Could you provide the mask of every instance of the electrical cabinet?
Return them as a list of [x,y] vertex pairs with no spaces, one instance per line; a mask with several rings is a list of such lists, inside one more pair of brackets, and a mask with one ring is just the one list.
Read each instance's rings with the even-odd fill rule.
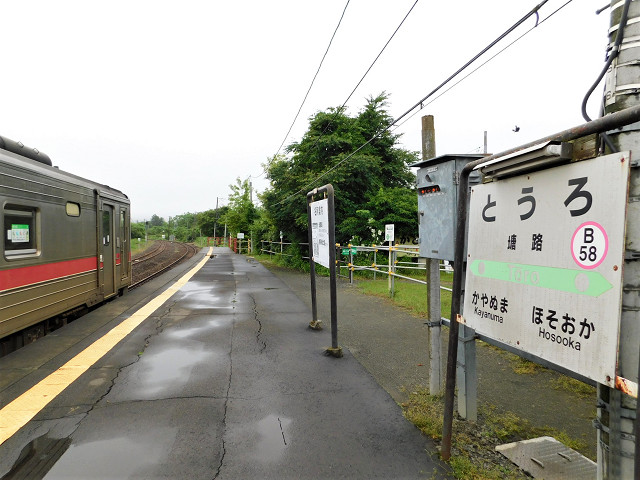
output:
[[[418,214],[419,222],[419,250],[420,256],[430,258],[453,261],[458,205],[457,201],[460,172],[467,163],[483,158],[486,154],[447,154],[411,164],[410,167],[418,167],[417,176]],[[480,173],[473,171],[468,182],[470,187],[480,182]]]

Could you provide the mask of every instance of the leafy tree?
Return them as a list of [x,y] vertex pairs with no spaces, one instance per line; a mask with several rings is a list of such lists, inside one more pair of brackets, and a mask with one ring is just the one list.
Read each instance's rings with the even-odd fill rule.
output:
[[261,199],[276,228],[285,232],[286,237],[293,241],[302,242],[307,240],[306,194],[315,187],[330,183],[334,186],[336,198],[336,240],[342,244],[356,236],[362,240],[375,240],[372,229],[376,230],[382,219],[391,217],[381,210],[383,203],[381,196],[392,195],[394,200],[403,200],[401,205],[392,204],[388,205],[392,210],[397,208],[397,222],[407,226],[412,222],[416,226],[417,218],[413,208],[403,202],[410,201],[417,206],[417,196],[413,188],[415,177],[407,165],[418,160],[417,154],[397,147],[399,136],[388,131],[393,119],[386,112],[388,96],[384,92],[376,97],[371,97],[356,117],[349,117],[343,109],[330,108],[327,112],[319,112],[310,119],[309,129],[299,143],[294,143],[287,148],[290,158],[279,156],[269,159],[266,168],[271,187],[261,195]]
[[135,223],[131,223],[131,237],[134,238],[139,238],[143,239],[145,236],[145,227],[144,222],[139,222]]
[[224,230],[219,228],[220,222],[220,218],[224,217],[229,210],[229,206],[224,206],[217,209],[211,209],[197,214],[197,225],[204,236],[215,236],[223,236]]
[[150,226],[155,226],[153,227],[159,226],[163,226],[165,222],[163,218],[155,214],[153,214],[150,221]]
[[229,202],[227,211],[223,218],[227,225],[227,229],[229,233],[235,233],[240,232],[245,233],[249,232],[254,221],[258,216],[256,209],[251,200],[251,187],[248,180],[242,181],[237,177],[236,183],[229,186],[233,192],[229,196]]
[[199,236],[199,230],[197,224],[197,214],[193,213],[186,213],[184,214],[173,217],[171,223],[171,234],[175,235],[176,240],[186,242],[192,242]]

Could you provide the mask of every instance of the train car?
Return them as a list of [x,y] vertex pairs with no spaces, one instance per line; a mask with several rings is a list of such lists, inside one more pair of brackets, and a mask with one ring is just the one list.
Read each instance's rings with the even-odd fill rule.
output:
[[53,167],[50,158],[41,152],[0,136],[0,212],[3,231],[2,251],[0,255],[0,340],[30,327],[40,330],[48,328],[48,322],[59,321],[65,313],[81,307],[90,307],[124,292],[131,283],[130,223],[130,203],[128,197],[119,190],[76,176]]

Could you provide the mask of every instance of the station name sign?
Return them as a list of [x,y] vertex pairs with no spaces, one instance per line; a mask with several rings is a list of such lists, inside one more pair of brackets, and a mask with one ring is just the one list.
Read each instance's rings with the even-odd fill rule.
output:
[[482,334],[603,384],[614,387],[620,324],[622,269],[624,262],[625,225],[629,175],[630,153],[623,152],[479,185],[472,188],[469,218],[468,251],[463,318],[464,323]]

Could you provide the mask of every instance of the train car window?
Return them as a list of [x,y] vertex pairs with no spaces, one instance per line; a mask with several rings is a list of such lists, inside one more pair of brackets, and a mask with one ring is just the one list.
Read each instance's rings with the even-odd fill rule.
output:
[[68,216],[75,217],[79,217],[80,215],[80,205],[76,203],[72,202],[67,202],[66,205],[66,213]]
[[109,211],[103,211],[103,245],[106,246],[110,245],[111,233],[111,215]]
[[36,216],[37,212],[35,208],[12,205],[6,205],[3,212],[4,236],[4,252],[7,257],[21,255],[37,254],[36,244],[37,240],[36,229]]

